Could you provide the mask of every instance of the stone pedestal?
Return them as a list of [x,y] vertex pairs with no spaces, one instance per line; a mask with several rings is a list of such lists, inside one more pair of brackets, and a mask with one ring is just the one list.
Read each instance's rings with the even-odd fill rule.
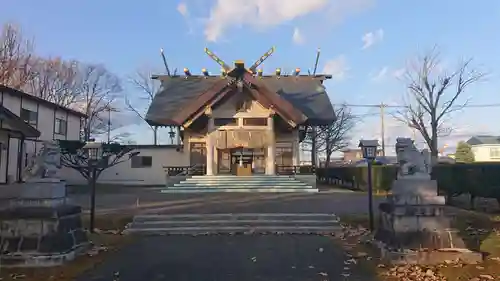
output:
[[17,194],[14,198],[10,198],[10,203],[0,210],[0,256],[0,265],[6,267],[19,267],[52,266],[59,265],[74,258],[85,249],[89,243],[82,224],[81,215],[81,210],[79,206],[71,205],[66,202],[66,184],[56,179],[38,179],[34,181],[15,185],[8,187],[15,189]]
[[66,200],[66,183],[58,179],[36,179],[38,180],[28,181],[24,183],[12,184],[11,188],[15,188],[16,196],[10,200],[10,206],[54,206],[67,203]]
[[451,227],[451,218],[445,214],[445,197],[437,195],[437,182],[425,176],[417,177],[408,176],[398,179],[393,183],[392,194],[387,198],[387,202],[380,204],[380,219],[379,228],[374,237],[379,241],[383,256],[389,263],[407,263],[430,264],[438,263],[447,260],[461,260],[468,263],[476,263],[482,260],[482,254],[468,250],[464,242],[458,235],[458,231]]

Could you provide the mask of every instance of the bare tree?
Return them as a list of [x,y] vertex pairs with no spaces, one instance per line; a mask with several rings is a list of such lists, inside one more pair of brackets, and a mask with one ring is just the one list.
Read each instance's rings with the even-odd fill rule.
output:
[[91,65],[80,65],[78,73],[78,86],[79,92],[78,99],[73,102],[73,106],[84,112],[89,117],[84,121],[83,131],[85,140],[89,140],[92,136],[96,136],[109,133],[121,125],[111,123],[111,112],[120,112],[120,108],[118,104],[118,99],[122,89],[120,79],[109,71],[102,65]]
[[79,88],[80,87],[78,73],[80,65],[77,61],[65,61],[60,58],[48,59],[38,58],[32,61],[32,65],[33,78],[23,87],[25,91],[31,94],[62,106],[68,107],[77,101],[81,92]]
[[[119,98],[122,91],[120,80],[117,76],[111,73],[103,65],[85,64],[75,61],[66,61],[59,58],[44,58],[33,56],[33,42],[23,38],[19,28],[11,24],[7,24],[3,28],[0,35],[0,84],[22,90],[28,93],[63,106],[79,110],[88,115],[84,123],[84,139],[88,141],[92,137],[108,133],[125,124],[111,121],[111,112],[117,113],[123,109],[123,104],[120,105]],[[131,134],[121,133],[107,138],[111,141],[123,139]]]
[[344,105],[335,109],[336,121],[329,125],[317,127],[316,140],[318,151],[326,154],[326,167],[330,165],[331,156],[334,152],[346,147],[349,145],[351,138],[350,134],[356,124],[357,119],[346,105]]
[[21,89],[32,78],[31,65],[33,46],[33,41],[24,39],[19,28],[12,24],[6,24],[1,31],[0,38],[0,84],[8,86],[17,89]]
[[438,142],[438,138],[451,132],[452,128],[444,124],[445,119],[450,117],[451,113],[462,109],[467,106],[467,101],[459,102],[459,98],[470,85],[481,80],[486,75],[472,67],[472,59],[463,60],[454,71],[450,72],[443,70],[440,59],[440,55],[436,48],[433,49],[417,60],[415,64],[410,65],[407,70],[405,76],[408,92],[408,96],[405,102],[405,109],[396,113],[395,117],[420,133],[428,146],[434,163],[436,163],[439,151]]
[[[130,83],[137,89],[141,91],[142,95],[134,98],[137,99],[132,101],[128,98],[125,100],[127,108],[143,121],[146,121],[145,111],[147,110],[147,106],[149,106],[158,90],[159,86],[158,80],[151,79],[153,72],[145,68],[137,71],[135,75],[130,78]],[[147,123],[153,132],[153,144],[156,145],[158,144],[158,126],[152,126]],[[146,108],[143,106],[146,105]]]
[[[85,179],[90,180],[91,178],[92,169],[89,163],[89,153],[82,149],[86,142],[78,141],[59,140],[59,144],[61,147],[61,164],[66,167],[71,168],[79,172]],[[134,147],[127,145],[121,145],[117,143],[108,143],[103,145],[104,154],[98,166],[96,173],[96,178],[98,178],[104,170],[129,160],[134,156],[138,155],[140,152],[134,151]]]

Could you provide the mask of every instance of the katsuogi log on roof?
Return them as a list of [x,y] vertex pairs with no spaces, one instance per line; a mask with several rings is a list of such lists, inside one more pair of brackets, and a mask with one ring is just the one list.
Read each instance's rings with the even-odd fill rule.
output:
[[[283,114],[292,119],[299,125],[324,125],[332,123],[335,119],[334,111],[323,84],[327,76],[273,76],[253,77],[250,73],[244,74],[253,86],[252,92],[257,95],[263,95],[262,99],[267,101],[277,111],[283,108]],[[157,78],[161,81],[160,90],[155,96],[148,110],[146,119],[149,124],[157,126],[181,126],[185,120],[185,116],[189,115],[211,103],[215,99],[227,93],[235,90],[236,86],[229,83],[233,80],[229,77],[211,76],[173,76],[162,76]]]

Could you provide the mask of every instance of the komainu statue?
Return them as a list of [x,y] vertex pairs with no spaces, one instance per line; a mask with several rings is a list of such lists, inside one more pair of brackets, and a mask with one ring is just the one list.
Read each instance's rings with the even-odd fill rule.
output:
[[399,177],[424,176],[429,176],[430,170],[429,152],[427,150],[419,151],[416,147],[413,140],[409,138],[397,138],[396,149],[397,155],[397,159],[400,168],[399,173]]
[[32,158],[23,172],[23,181],[32,181],[38,179],[50,178],[51,179],[59,179],[59,171],[61,168],[61,154],[59,145],[55,142],[51,141],[44,141],[42,147],[36,155]]

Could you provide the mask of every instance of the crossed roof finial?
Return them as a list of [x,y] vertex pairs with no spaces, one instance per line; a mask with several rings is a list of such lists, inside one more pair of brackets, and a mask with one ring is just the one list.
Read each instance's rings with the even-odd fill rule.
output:
[[[237,72],[238,74],[242,69],[243,68],[244,70],[244,61],[240,60],[235,61],[235,66],[231,67],[227,64],[215,54],[207,48],[205,48],[205,53],[222,67],[222,69],[226,72],[228,76],[237,76]],[[272,48],[262,55],[250,68],[246,69],[245,70],[253,74],[255,74],[258,67],[270,56],[274,53],[276,47],[272,47]]]

